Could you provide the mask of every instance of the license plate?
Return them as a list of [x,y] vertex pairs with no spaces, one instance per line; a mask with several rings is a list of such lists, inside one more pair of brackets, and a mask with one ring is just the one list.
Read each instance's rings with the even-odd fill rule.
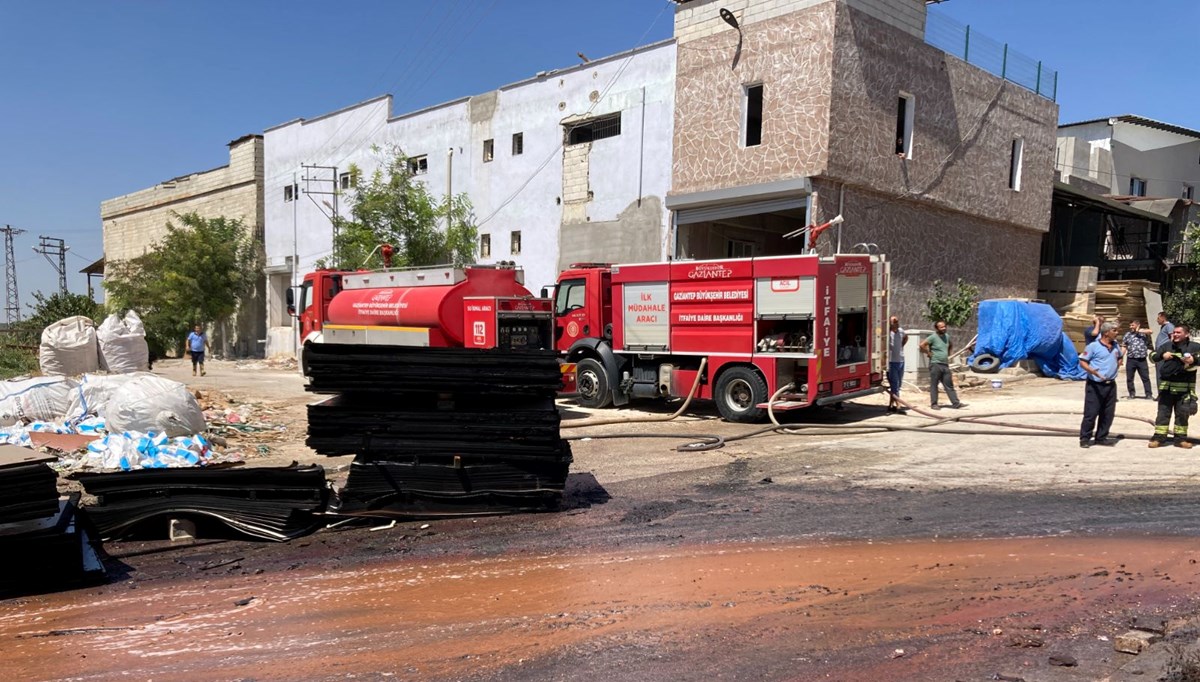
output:
[[852,380],[846,380],[842,382],[842,390],[849,390],[854,389],[858,387],[860,383],[860,379],[854,379]]

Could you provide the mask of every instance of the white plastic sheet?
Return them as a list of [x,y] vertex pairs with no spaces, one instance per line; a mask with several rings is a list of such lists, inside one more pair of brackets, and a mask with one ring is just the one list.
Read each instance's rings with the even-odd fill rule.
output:
[[39,362],[42,373],[48,375],[72,376],[99,370],[99,356],[95,328],[92,320],[83,316],[76,316],[61,320],[45,328],[42,334],[39,355]]
[[200,406],[184,384],[150,374],[143,374],[129,380],[114,391],[102,410],[110,432],[132,431],[161,433],[171,436],[186,436],[201,433],[206,429],[206,423]]
[[124,374],[148,369],[149,356],[144,327],[140,319],[134,311],[129,311],[123,319],[115,315],[108,316],[96,331],[100,357],[100,367],[113,374]]

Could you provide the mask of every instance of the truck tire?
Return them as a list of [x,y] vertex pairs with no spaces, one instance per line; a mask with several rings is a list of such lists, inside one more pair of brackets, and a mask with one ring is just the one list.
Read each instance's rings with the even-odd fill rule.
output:
[[717,382],[713,396],[719,413],[727,421],[739,423],[752,423],[761,421],[766,416],[766,410],[756,406],[768,399],[766,381],[755,371],[745,367],[734,367],[722,373]]
[[999,371],[1001,362],[999,358],[991,354],[981,353],[969,362],[972,370],[978,373],[994,373]]
[[578,361],[576,365],[576,377],[577,401],[581,406],[591,408],[601,408],[606,407],[612,402],[612,393],[609,378],[600,362],[592,358],[586,358]]

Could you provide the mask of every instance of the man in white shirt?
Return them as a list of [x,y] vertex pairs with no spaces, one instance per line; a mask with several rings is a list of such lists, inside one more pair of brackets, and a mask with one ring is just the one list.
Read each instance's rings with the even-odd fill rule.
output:
[[898,317],[892,316],[889,322],[888,353],[888,369],[887,373],[889,385],[889,403],[887,411],[904,413],[904,409],[898,401],[905,368],[904,355],[903,349],[908,340],[908,334],[901,328]]

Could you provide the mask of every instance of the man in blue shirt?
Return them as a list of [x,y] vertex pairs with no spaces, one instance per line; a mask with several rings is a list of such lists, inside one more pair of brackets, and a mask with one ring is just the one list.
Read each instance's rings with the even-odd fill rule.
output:
[[201,325],[197,324],[187,338],[186,342],[188,350],[191,356],[193,368],[193,376],[196,376],[198,367],[200,376],[206,375],[204,365],[205,351],[209,344],[206,334],[204,333]]
[[1096,445],[1114,446],[1118,439],[1109,437],[1109,431],[1114,420],[1117,397],[1116,379],[1122,361],[1122,350],[1116,341],[1117,333],[1116,324],[1105,322],[1100,325],[1098,340],[1089,343],[1079,360],[1080,367],[1088,374],[1086,382],[1084,414],[1080,432],[1080,448],[1091,448],[1094,431]]

